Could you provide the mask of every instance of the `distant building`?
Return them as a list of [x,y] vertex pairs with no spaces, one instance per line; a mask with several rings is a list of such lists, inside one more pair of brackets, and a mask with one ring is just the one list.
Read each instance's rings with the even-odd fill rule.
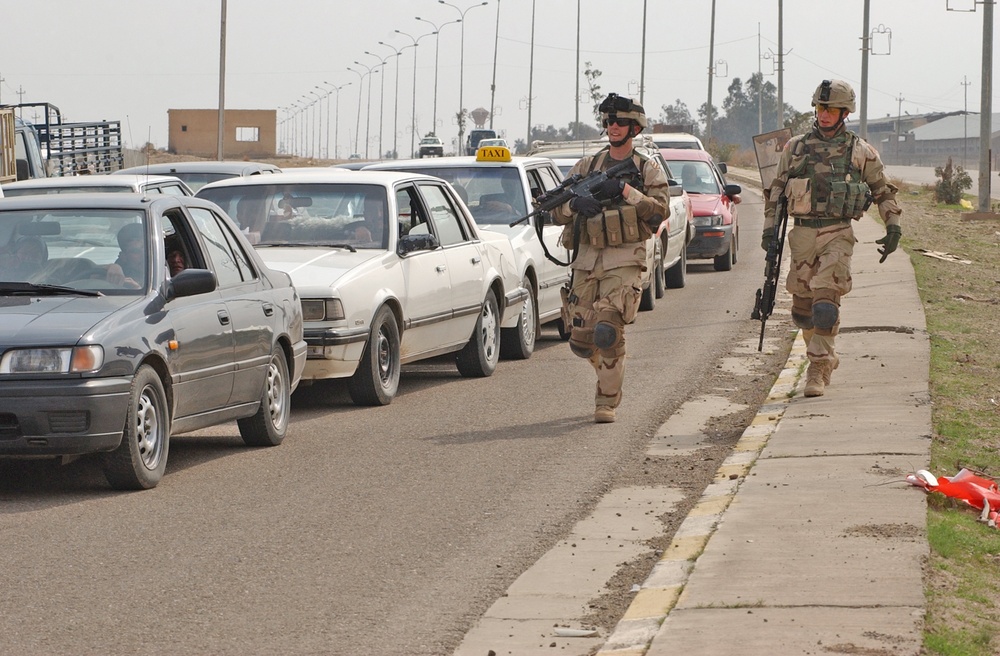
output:
[[[223,153],[224,159],[239,159],[246,157],[250,159],[272,157],[276,154],[277,110],[226,110],[224,117],[224,134]],[[218,154],[218,109],[169,109],[168,151],[177,154],[216,158]]]
[[[944,166],[950,156],[954,165],[960,165],[967,169],[978,168],[980,153],[980,113],[953,112],[900,117],[898,128],[896,117],[880,119],[868,123],[868,140],[878,149],[884,163],[921,166]],[[991,116],[990,145],[991,153],[1000,153],[1000,133],[991,128],[1000,125],[1000,113]],[[998,157],[994,154],[991,168],[998,168]]]

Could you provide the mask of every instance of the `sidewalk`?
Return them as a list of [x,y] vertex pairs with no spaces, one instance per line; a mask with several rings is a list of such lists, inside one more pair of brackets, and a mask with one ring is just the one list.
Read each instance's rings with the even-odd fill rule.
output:
[[[805,347],[799,335],[788,364],[765,405],[684,523],[599,654],[607,656],[714,656],[731,653],[752,656],[807,654],[918,654],[921,645],[924,608],[922,565],[927,553],[925,495],[902,482],[905,475],[928,465],[931,429],[928,383],[929,341],[911,264],[901,249],[881,265],[874,241],[885,234],[880,224],[867,217],[855,224],[858,239],[853,260],[854,289],[843,301],[838,349],[841,362],[824,397],[803,398]],[[784,295],[775,310],[787,312],[791,299]]]

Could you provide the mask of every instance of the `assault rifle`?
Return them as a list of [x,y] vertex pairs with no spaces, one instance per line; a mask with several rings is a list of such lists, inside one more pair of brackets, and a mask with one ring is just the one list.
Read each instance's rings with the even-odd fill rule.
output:
[[604,171],[594,171],[585,176],[579,173],[568,177],[557,187],[538,196],[534,201],[535,209],[528,214],[510,223],[509,227],[513,227],[528,220],[532,217],[554,210],[565,203],[577,197],[593,196],[595,192],[604,181],[615,178],[628,178],[638,175],[639,171],[631,156],[621,162]]
[[775,211],[775,225],[767,251],[765,266],[765,278],[763,286],[756,291],[755,305],[751,315],[752,319],[760,320],[761,326],[758,351],[762,351],[766,322],[774,308],[780,275],[780,269],[788,218],[786,197],[782,194],[778,199]]

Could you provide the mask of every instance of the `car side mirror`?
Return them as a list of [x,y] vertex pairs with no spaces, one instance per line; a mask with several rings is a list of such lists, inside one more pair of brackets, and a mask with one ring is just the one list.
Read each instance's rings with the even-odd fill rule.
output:
[[185,269],[171,278],[166,284],[166,297],[168,301],[178,298],[208,293],[217,290],[217,280],[214,272],[204,269]]
[[433,250],[439,247],[440,243],[436,236],[426,233],[420,233],[418,234],[409,234],[401,237],[398,242],[397,251],[399,255],[404,256],[415,251]]
[[742,187],[738,184],[726,184],[723,190],[725,195],[732,199],[742,193]]
[[724,162],[718,162],[717,165],[720,171],[724,174],[728,173],[728,167],[726,163]]
[[669,189],[669,193],[670,197],[681,197],[684,193],[683,187],[681,185],[677,180],[670,178],[668,181]]

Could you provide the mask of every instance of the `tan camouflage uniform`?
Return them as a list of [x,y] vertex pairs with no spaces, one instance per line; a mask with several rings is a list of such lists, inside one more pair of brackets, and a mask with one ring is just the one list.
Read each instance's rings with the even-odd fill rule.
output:
[[[841,297],[852,291],[851,259],[856,241],[852,223],[863,215],[868,192],[886,225],[899,225],[901,212],[895,200],[896,188],[887,182],[879,155],[873,147],[842,125],[832,137],[825,138],[816,126],[807,134],[793,137],[784,147],[773,182],[766,193],[764,230],[774,227],[777,198],[784,193],[788,201],[789,229],[787,239],[792,261],[786,282],[787,289],[793,296],[792,315],[796,325],[803,329],[810,363],[820,365],[825,383],[829,384],[830,374],[839,362],[835,349],[835,340],[840,324],[839,309]],[[831,314],[827,309],[826,320],[835,319],[829,327],[814,325],[814,303],[824,303],[823,308],[838,308]]]
[[[641,296],[641,274],[645,270],[646,254],[646,241],[652,233],[648,220],[657,215],[665,219],[669,216],[669,189],[666,175],[655,159],[642,158],[633,150],[633,157],[642,179],[630,184],[631,190],[614,207],[632,206],[635,210],[641,235],[638,241],[617,246],[593,245],[585,232],[580,238],[576,258],[573,263],[573,283],[568,298],[563,297],[573,327],[571,345],[575,353],[587,358],[597,373],[596,407],[616,408],[621,401],[625,362],[624,326],[635,319]],[[593,327],[599,321],[606,321],[620,328],[620,336],[614,346],[605,349],[593,348]],[[605,149],[592,156],[584,157],[574,166],[569,175],[607,169],[617,164]],[[568,203],[556,210],[554,220],[564,225],[563,243],[572,248],[575,215]]]

